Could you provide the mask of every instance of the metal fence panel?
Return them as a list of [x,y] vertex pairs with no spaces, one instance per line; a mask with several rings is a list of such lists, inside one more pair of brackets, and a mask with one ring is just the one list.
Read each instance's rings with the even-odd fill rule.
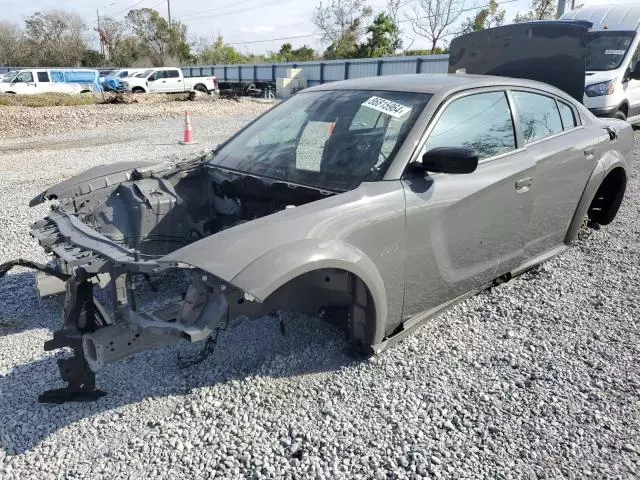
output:
[[381,75],[392,75],[403,74],[416,73],[417,59],[410,59],[412,60],[393,61],[383,62],[381,68]]
[[362,62],[354,62],[350,64],[349,72],[349,78],[361,78],[366,77],[377,76],[378,66],[379,62],[376,60],[372,61]]
[[344,78],[345,66],[345,62],[341,62],[339,63],[325,63],[324,68],[324,81],[328,81],[343,80]]
[[258,65],[256,69],[256,74],[257,80],[262,81],[272,81],[272,66],[270,65]]
[[[242,65],[196,65],[183,67],[185,77],[207,76],[215,75],[219,81],[272,81],[275,73],[275,78],[283,78],[286,74],[286,69],[295,67],[301,68],[309,86],[310,85],[345,79],[345,74],[350,78],[361,78],[370,76],[415,73],[446,73],[448,68],[448,55],[434,55],[419,57],[391,57],[362,59],[332,60],[321,62],[316,61],[293,63]],[[16,70],[21,67],[0,67],[0,73]]]
[[429,56],[422,58],[421,67],[421,73],[447,73],[448,69],[449,55],[435,55],[432,57],[440,57],[438,58],[433,58]]

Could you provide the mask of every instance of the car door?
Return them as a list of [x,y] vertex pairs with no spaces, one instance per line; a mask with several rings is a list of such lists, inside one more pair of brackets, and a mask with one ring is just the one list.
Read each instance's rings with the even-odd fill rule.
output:
[[20,94],[34,94],[38,93],[36,85],[32,71],[22,71],[18,76],[13,79],[12,86],[15,93]]
[[593,169],[598,144],[605,134],[603,129],[599,138],[580,126],[578,113],[571,103],[540,91],[512,90],[510,93],[516,114],[516,119],[520,124],[525,148],[536,164],[533,194],[533,206],[527,236],[526,254],[528,258],[533,258],[562,244],[587,180]]
[[[629,79],[627,85],[627,96],[629,100],[629,107],[628,118],[633,122],[640,125],[640,79]],[[640,45],[638,45],[630,63],[630,70],[640,74]]]
[[406,198],[407,255],[405,273],[405,300],[403,314],[405,319],[422,311],[430,310],[494,279],[500,262],[507,268],[518,266],[523,261],[526,233],[532,207],[531,185],[535,164],[526,152],[518,148],[513,120],[506,92],[502,89],[477,93],[466,93],[452,99],[439,109],[441,113],[433,121],[420,154],[437,147],[462,147],[475,149],[479,157],[478,167],[474,173],[456,175],[439,173],[426,175],[406,174],[403,180]]
[[180,92],[184,91],[183,81],[178,70],[179,69],[170,69],[166,71],[167,75],[166,82],[166,90],[164,91],[171,92]]
[[166,82],[166,70],[160,69],[162,70],[156,70],[148,79],[148,88],[150,93],[162,93],[167,91]]

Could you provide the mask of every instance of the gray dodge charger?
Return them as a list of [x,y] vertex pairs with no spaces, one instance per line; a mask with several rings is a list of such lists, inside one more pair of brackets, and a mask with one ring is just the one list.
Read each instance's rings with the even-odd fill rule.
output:
[[[48,189],[31,202],[54,201],[47,217],[32,226],[31,233],[52,257],[47,266],[21,259],[4,265],[1,272],[19,264],[43,271],[42,292],[67,291],[62,327],[44,347],[48,350],[71,346],[76,356],[58,360],[65,388],[48,392],[40,400],[57,402],[96,398],[94,373],[108,363],[178,340],[211,341],[230,318],[289,310],[323,316],[343,326],[352,344],[365,353],[379,352],[406,336],[429,318],[471,294],[518,275],[571,247],[584,223],[607,225],[614,219],[623,198],[632,159],[633,137],[631,125],[616,119],[599,120],[571,96],[547,84],[520,79],[463,74],[390,76],[337,82],[308,89],[271,109],[207,155],[191,160],[156,165],[116,164],[94,168]],[[144,312],[136,307],[135,283],[168,272],[185,279],[180,298]],[[100,289],[113,292],[109,305],[96,298]]]

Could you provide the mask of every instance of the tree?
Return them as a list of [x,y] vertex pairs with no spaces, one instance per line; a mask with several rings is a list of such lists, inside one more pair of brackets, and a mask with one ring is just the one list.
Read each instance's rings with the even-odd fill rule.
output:
[[2,20],[0,23],[0,65],[5,66],[21,66],[25,64],[28,54],[27,47],[23,31],[18,25]]
[[115,59],[119,54],[119,49],[125,36],[126,30],[126,26],[124,22],[120,22],[110,17],[102,17],[100,21],[100,26],[95,29],[99,35],[101,43],[105,48],[105,54],[108,59]]
[[464,0],[417,0],[417,2],[408,18],[415,33],[425,38],[431,42],[431,53],[435,52],[438,41],[450,34],[450,27],[457,21],[461,14],[464,7]]
[[391,37],[391,41],[393,45],[396,45],[396,49],[402,48],[402,41],[401,37],[403,32],[400,27],[400,22],[399,13],[400,9],[403,5],[400,0],[388,0],[386,7],[387,9],[387,14],[394,26],[394,30],[390,33]]
[[50,10],[43,12],[36,12],[25,21],[26,39],[31,51],[31,61],[34,65],[43,66],[71,67],[79,65],[87,48],[84,33],[87,28],[81,17],[74,13],[61,10]]
[[271,63],[286,62],[295,62],[310,61],[317,58],[315,51],[311,48],[305,45],[297,49],[293,49],[291,43],[285,43],[281,45],[279,52],[270,52],[267,56],[265,60]]
[[141,52],[146,55],[154,66],[163,66],[169,62],[187,62],[191,60],[190,48],[186,40],[187,31],[186,26],[178,22],[172,22],[171,26],[157,11],[149,8],[144,8],[130,11],[127,15],[127,19],[134,34],[138,39]]
[[141,58],[141,52],[140,43],[137,37],[133,36],[128,36],[123,38],[109,59],[109,63],[112,65],[117,65],[121,67],[131,67],[137,64],[137,66],[151,66],[151,62],[149,60],[140,62]]
[[102,66],[106,64],[106,57],[101,52],[91,49],[87,49],[83,54],[80,64],[83,67],[93,68]]
[[198,60],[200,63],[217,65],[218,64],[241,64],[246,62],[245,56],[243,55],[232,46],[224,43],[223,37],[218,35],[212,45],[201,51],[198,56]]
[[514,19],[516,23],[520,22],[540,20],[550,19],[554,19],[556,15],[557,5],[557,0],[532,0],[530,4],[530,11],[523,15],[522,16],[519,12]]
[[328,0],[326,4],[322,2],[314,11],[312,21],[320,32],[324,41],[331,42],[325,53],[326,58],[348,58],[357,55],[359,41],[365,32],[364,21],[373,13],[365,0]]
[[490,28],[500,26],[504,23],[505,13],[505,9],[500,9],[496,0],[491,0],[488,6],[478,11],[475,16],[466,20],[463,24],[462,29],[462,33],[468,33],[476,31],[479,31]]
[[362,44],[359,49],[360,56],[365,57],[374,57],[391,56],[401,47],[401,43],[396,34],[398,29],[390,17],[385,13],[379,13],[374,20],[373,24],[368,27],[367,31],[370,35],[366,43]]

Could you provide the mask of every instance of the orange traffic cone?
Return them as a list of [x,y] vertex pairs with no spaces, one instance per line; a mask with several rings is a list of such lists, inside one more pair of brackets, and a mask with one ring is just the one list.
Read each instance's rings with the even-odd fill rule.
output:
[[185,111],[185,122],[184,137],[183,141],[178,142],[183,145],[186,145],[194,143],[193,138],[193,133],[189,115],[187,111]]

